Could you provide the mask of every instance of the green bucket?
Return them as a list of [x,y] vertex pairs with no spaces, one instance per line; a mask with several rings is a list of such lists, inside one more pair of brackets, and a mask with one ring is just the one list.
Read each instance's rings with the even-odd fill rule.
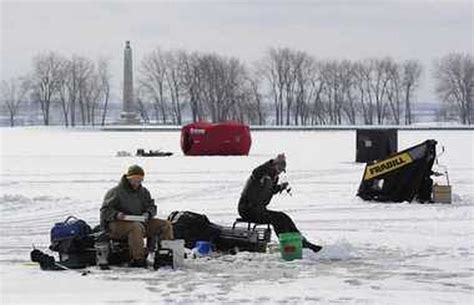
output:
[[288,233],[283,233],[279,235],[280,249],[281,254],[283,259],[289,261],[296,259],[302,259],[302,237],[300,233],[296,232],[292,232]]

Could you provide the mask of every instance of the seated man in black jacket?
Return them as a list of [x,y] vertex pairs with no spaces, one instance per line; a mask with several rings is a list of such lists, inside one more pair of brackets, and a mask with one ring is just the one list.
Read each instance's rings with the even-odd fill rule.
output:
[[[293,221],[285,212],[268,210],[267,206],[270,202],[274,194],[279,193],[288,188],[288,182],[278,184],[278,176],[286,170],[286,160],[284,154],[279,154],[276,158],[268,161],[254,169],[243,190],[239,201],[238,208],[239,214],[244,220],[262,223],[270,223],[274,228],[276,234],[291,232],[299,232]],[[303,247],[308,248],[316,252],[322,249],[320,246],[310,243],[303,237]]]

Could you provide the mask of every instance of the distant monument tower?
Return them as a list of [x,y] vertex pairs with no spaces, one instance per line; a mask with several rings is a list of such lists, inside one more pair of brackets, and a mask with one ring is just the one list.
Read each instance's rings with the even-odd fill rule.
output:
[[123,95],[123,103],[120,123],[130,125],[139,124],[140,120],[136,113],[134,97],[133,92],[133,73],[132,54],[132,50],[130,46],[130,42],[126,41],[124,52],[124,72]]

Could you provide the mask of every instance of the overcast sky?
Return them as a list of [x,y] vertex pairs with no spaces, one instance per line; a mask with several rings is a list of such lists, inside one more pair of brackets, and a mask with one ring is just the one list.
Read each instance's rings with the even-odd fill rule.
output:
[[[96,1],[92,2],[76,1],[47,2],[43,1],[1,2],[1,80],[28,73],[32,57],[43,51],[56,51],[68,56],[73,54],[84,55],[93,59],[103,55],[111,60],[114,86],[120,88],[124,40],[131,40],[135,63],[156,46],[166,50],[181,48],[196,51],[208,51],[240,58],[249,64],[262,57],[267,47],[287,47],[305,51],[319,58],[344,59],[391,56],[398,60],[414,58],[422,61],[426,69],[424,78],[429,78],[432,60],[452,52],[464,52],[473,53],[473,1],[438,0],[434,1],[409,0],[347,1],[220,1]],[[429,100],[433,99],[432,86],[427,80],[421,89],[419,99]]]

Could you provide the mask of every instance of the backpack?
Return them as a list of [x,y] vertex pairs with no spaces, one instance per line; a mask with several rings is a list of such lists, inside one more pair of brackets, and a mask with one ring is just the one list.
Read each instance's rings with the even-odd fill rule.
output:
[[51,243],[50,250],[58,252],[61,263],[69,268],[83,268],[89,265],[95,264],[95,260],[94,239],[91,228],[86,222],[73,216],[68,216],[64,222],[55,223],[50,232]]
[[196,241],[208,241],[213,242],[221,234],[221,227],[210,222],[206,215],[196,213],[189,211],[174,211],[168,216],[168,220],[172,223],[174,236],[175,239],[185,239],[185,247],[191,249],[195,246]]
[[51,245],[50,250],[65,253],[71,253],[80,252],[83,248],[93,246],[93,240],[87,238],[92,231],[90,226],[83,220],[77,218],[73,216],[68,216],[64,222],[55,223],[50,232]]

